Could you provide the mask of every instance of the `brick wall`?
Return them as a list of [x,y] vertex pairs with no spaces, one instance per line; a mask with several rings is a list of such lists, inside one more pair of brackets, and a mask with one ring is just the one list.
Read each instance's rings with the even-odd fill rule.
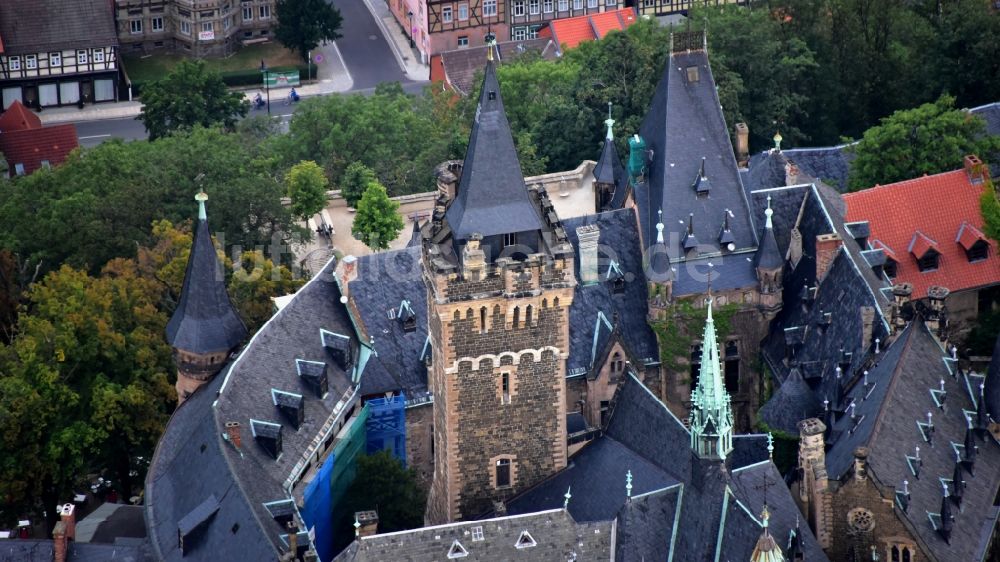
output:
[[414,407],[406,409],[406,451],[407,465],[416,471],[421,486],[426,490],[430,487],[434,467],[432,451],[433,433],[433,408],[431,403]]

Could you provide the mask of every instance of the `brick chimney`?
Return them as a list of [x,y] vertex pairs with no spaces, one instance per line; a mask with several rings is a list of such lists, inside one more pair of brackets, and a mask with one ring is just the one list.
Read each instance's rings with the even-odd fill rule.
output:
[[906,320],[904,312],[909,305],[911,299],[913,288],[912,284],[908,283],[901,283],[893,286],[892,290],[893,300],[891,324],[894,331],[902,330],[906,324]]
[[225,425],[226,435],[230,443],[237,449],[241,449],[241,437],[240,422],[226,422]]
[[735,149],[737,162],[740,168],[747,168],[749,163],[749,130],[747,124],[742,122],[735,125]]
[[336,267],[336,274],[339,280],[342,293],[346,296],[348,295],[348,284],[357,277],[357,257],[351,255],[347,255],[340,260]]
[[867,460],[870,452],[868,448],[864,447],[857,447],[854,452],[854,478],[860,481],[866,481],[868,473],[867,464]]
[[598,246],[600,235],[600,228],[596,225],[585,225],[577,228],[579,259],[579,263],[581,283],[585,285],[597,283],[599,279]]
[[927,289],[927,294],[929,307],[925,314],[925,323],[929,330],[944,344],[947,340],[947,314],[945,308],[946,304],[946,300],[950,293],[949,289],[942,286],[932,286]]
[[66,562],[67,558],[68,542],[66,523],[63,521],[58,521],[53,529],[53,540],[54,562]]
[[832,546],[831,503],[828,488],[828,480],[825,462],[825,441],[824,434],[827,428],[819,418],[810,418],[799,422],[798,426],[800,434],[799,466],[802,471],[802,478],[799,483],[800,500],[813,528],[816,537],[822,548],[827,549]]
[[358,530],[358,536],[361,537],[371,536],[377,534],[379,518],[377,512],[373,510],[369,510],[367,511],[360,511],[355,513],[355,517],[360,526]]
[[837,233],[818,235],[816,238],[816,274],[817,284],[821,283],[825,277],[837,254],[844,242]]
[[976,184],[980,184],[989,178],[989,168],[982,162],[978,156],[974,155],[968,155],[964,157],[964,167],[971,183]]
[[66,537],[70,540],[75,540],[75,530],[76,522],[75,505],[71,503],[66,503],[57,507],[57,510],[61,520],[65,525]]

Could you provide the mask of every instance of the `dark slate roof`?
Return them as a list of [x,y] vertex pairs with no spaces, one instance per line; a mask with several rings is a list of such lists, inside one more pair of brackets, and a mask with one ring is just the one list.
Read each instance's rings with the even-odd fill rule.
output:
[[[368,361],[361,382],[361,396],[402,390],[410,400],[427,395],[427,369],[420,357],[427,338],[427,317],[426,290],[421,277],[420,247],[418,246],[359,257],[357,265],[357,277],[349,283],[349,293],[354,313],[359,315],[365,336],[374,339],[373,346],[375,353]],[[398,312],[403,300],[409,301],[410,308],[416,316],[416,330],[406,334],[399,319],[389,317],[389,310]]]
[[680,297],[707,293],[708,287],[708,277],[707,272],[711,269],[711,282],[713,290],[723,291],[756,286],[757,282],[756,273],[754,267],[754,253],[748,252],[686,260],[682,262],[673,264],[674,281],[672,292],[673,297]]
[[[484,561],[517,560],[548,562],[555,560],[604,560],[612,558],[613,526],[611,521],[589,523],[575,521],[571,514],[561,508],[532,514],[511,516],[479,521],[463,522],[370,536],[356,540],[348,549],[336,557],[337,561],[364,561],[381,562],[389,560],[416,562],[446,560],[456,541],[467,553],[461,560],[480,560]],[[524,533],[528,534],[536,545],[521,549],[514,546],[521,540]],[[482,540],[474,540],[474,529],[482,532]]]
[[[602,254],[599,259],[602,281],[592,285],[578,284],[570,310],[570,347],[566,373],[572,377],[583,374],[590,370],[595,331],[599,311],[610,321],[617,312],[621,332],[628,350],[637,360],[649,363],[659,363],[658,345],[655,334],[646,321],[648,295],[643,273],[643,254],[640,246],[635,215],[630,208],[568,219],[563,223],[573,247],[578,247],[577,227],[594,224],[600,228],[599,249]],[[613,259],[625,276],[625,288],[623,294],[613,295],[609,284],[603,281],[603,276]],[[580,259],[576,263],[578,280]]]
[[147,535],[143,506],[119,504],[115,510],[103,521],[99,524],[89,542],[110,544],[121,538],[145,539]]
[[854,157],[853,153],[846,150],[850,145],[846,144],[831,147],[799,148],[783,150],[782,152],[787,159],[792,161],[797,167],[800,175],[804,174],[821,181],[833,187],[842,193],[848,190],[847,182],[850,169],[850,164]]
[[457,240],[467,240],[472,233],[479,233],[485,237],[498,234],[541,230],[543,223],[539,209],[529,198],[500,94],[500,88],[493,62],[488,62],[456,196],[446,211],[446,218]]
[[[782,476],[773,462],[760,462],[746,467],[735,469],[731,472],[730,486],[734,495],[747,513],[753,515],[755,522],[759,519],[766,501],[770,515],[769,520],[769,530],[778,545],[784,550],[788,547],[789,533],[794,530],[801,540],[806,561],[826,560],[826,556],[815,538],[809,530],[808,526],[795,502],[785,486]],[[749,554],[725,552],[723,559],[734,560],[750,560]],[[751,550],[761,530],[757,527],[753,542],[743,543],[750,545]],[[726,534],[726,544],[730,536],[728,524]],[[766,479],[767,487],[763,486]]]
[[682,505],[683,485],[678,484],[664,489],[637,495],[623,505],[617,515],[616,542],[616,560],[663,560],[670,551],[674,536],[674,527]]
[[593,173],[595,180],[600,183],[611,184],[615,186],[612,198],[608,205],[612,209],[617,209],[623,206],[628,187],[629,177],[624,169],[613,139],[605,138],[601,154],[595,166]]
[[[81,543],[69,540],[66,562],[152,562],[156,559],[150,554],[149,545],[134,539],[127,539],[118,544]],[[0,562],[52,562],[54,558],[54,544],[52,540],[0,540]]]
[[581,412],[573,412],[566,415],[567,423],[567,434],[569,435],[586,430],[587,428],[587,423]]
[[1000,101],[970,109],[969,112],[984,119],[987,125],[987,132],[992,135],[1000,135]]
[[[221,372],[209,383],[190,396],[175,412],[158,444],[146,477],[145,500],[147,528],[156,559],[169,561],[192,560],[217,561],[220,545],[226,545],[227,554],[244,561],[270,561],[275,559],[276,551],[257,524],[250,503],[239,487],[221,449],[227,445],[220,437],[213,419],[212,403],[224,377]],[[213,494],[219,501],[219,510],[208,524],[195,546],[183,557],[178,547],[178,523]],[[237,524],[240,530],[235,538],[230,529]],[[247,428],[245,442],[252,445]]]
[[985,391],[987,412],[996,420],[1000,420],[1000,337],[999,335],[993,351],[992,359],[987,372],[984,391]]
[[[333,259],[260,329],[235,362],[189,398],[173,415],[153,457],[146,481],[146,508],[148,532],[159,560],[182,560],[177,542],[178,523],[213,494],[220,504],[216,513],[209,519],[203,535],[183,560],[217,560],[220,552],[238,561],[274,560],[285,547],[279,536],[287,531],[263,507],[264,502],[288,499],[284,482],[294,474],[304,456],[310,456],[314,444],[347,408],[354,397],[354,369],[345,370],[329,358],[319,336],[322,329],[349,336],[352,350],[358,351],[357,337],[333,275]],[[283,453],[276,462],[251,436],[250,420],[286,423],[272,401],[271,388],[304,395],[304,420],[297,432],[288,425],[282,431]],[[329,393],[321,400],[296,373],[296,358],[326,363]],[[222,437],[227,421],[241,423],[242,447],[238,450]],[[308,477],[291,492],[300,497]],[[365,353],[354,352],[355,357],[365,358]]]
[[758,417],[771,428],[797,435],[799,421],[821,414],[822,400],[804,380],[799,368],[792,368],[788,376],[765,405],[761,409]]
[[410,239],[407,244],[407,247],[420,247],[422,242],[421,229],[420,225],[419,220],[413,220],[413,226],[411,231],[411,235]]
[[194,353],[205,354],[232,350],[246,338],[247,332],[226,291],[225,278],[211,235],[207,220],[201,219],[197,223],[179,303],[166,328],[167,341],[172,347]]
[[747,169],[739,170],[744,188],[747,192],[752,191],[786,186],[786,168],[787,160],[781,151],[767,150],[760,153],[751,155]]
[[[1000,485],[1000,448],[991,437],[977,438],[978,452],[973,474],[965,470],[964,479],[966,486],[960,509],[953,506],[954,523],[950,544],[946,543],[931,526],[926,513],[939,513],[942,501],[942,484],[939,478],[952,479],[957,449],[951,444],[964,445],[968,423],[965,412],[977,409],[969,391],[979,379],[960,373],[953,374],[945,353],[923,322],[917,320],[904,331],[888,349],[874,373],[875,390],[867,400],[862,400],[864,385],[856,385],[848,397],[856,402],[859,414],[864,410],[865,417],[856,433],[869,434],[866,442],[846,435],[853,424],[849,416],[842,416],[833,426],[840,435],[827,454],[827,466],[831,479],[848,473],[853,449],[863,443],[870,449],[869,468],[876,481],[887,487],[901,487],[902,480],[908,480],[910,496],[908,511],[897,510],[937,560],[983,560],[995,522],[997,512],[992,504]],[[925,441],[917,423],[926,422],[927,411],[933,412],[934,429],[931,444]],[[913,477],[905,456],[914,455],[916,446],[920,446],[921,463],[919,478]],[[930,389],[939,389],[942,379],[947,396],[945,409],[937,408]],[[885,397],[875,397],[880,391]]]
[[762,231],[761,239],[761,243],[755,255],[756,266],[765,269],[777,269],[782,267],[784,263],[784,255],[779,251],[773,229],[765,227]]
[[767,434],[743,434],[733,436],[733,450],[730,454],[729,459],[730,466],[736,468],[747,466],[768,460],[767,441]]
[[104,0],[4,0],[0,5],[0,35],[6,55],[26,54],[68,49],[114,46],[118,44],[112,6]]
[[[694,212],[694,233],[700,243],[717,248],[725,210],[733,212],[730,223],[737,249],[753,248],[756,244],[728,130],[724,120],[707,54],[703,51],[671,53],[654,95],[651,106],[640,128],[640,134],[652,152],[652,159],[646,181],[635,186],[635,195],[646,244],[651,244],[656,238],[657,211],[662,209],[665,239],[670,240],[672,234],[682,237],[689,214]],[[699,198],[692,186],[698,175],[704,157],[706,177],[712,185],[709,196]],[[699,82],[687,83],[687,66],[699,68]]]
[[613,519],[626,500],[626,472],[631,471],[634,496],[676,484],[676,480],[648,460],[611,437],[605,436],[594,441],[571,458],[567,468],[509,502],[507,508],[509,514],[520,514],[562,507],[566,490],[571,489],[572,497],[569,506],[570,512],[577,521],[604,521]]

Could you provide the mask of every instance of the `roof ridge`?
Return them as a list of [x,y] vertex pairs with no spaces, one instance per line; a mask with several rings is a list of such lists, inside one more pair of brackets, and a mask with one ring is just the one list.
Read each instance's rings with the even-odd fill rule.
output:
[[887,188],[893,188],[917,182],[926,181],[931,179],[954,174],[965,174],[964,167],[959,169],[936,173],[937,174],[927,174],[918,177],[885,184],[879,184],[860,190],[842,194],[846,200],[858,197],[866,193]]

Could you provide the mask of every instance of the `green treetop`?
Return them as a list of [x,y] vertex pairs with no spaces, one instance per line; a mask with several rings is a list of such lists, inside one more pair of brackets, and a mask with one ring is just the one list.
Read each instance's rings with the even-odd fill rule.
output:
[[397,237],[404,226],[403,218],[398,214],[399,204],[389,198],[384,187],[375,182],[368,186],[357,206],[357,212],[354,219],[352,230],[353,236],[373,250],[383,250],[388,248],[390,243]]
[[322,168],[313,161],[305,160],[293,166],[285,177],[285,182],[287,193],[291,200],[292,213],[300,218],[305,219],[317,213],[325,207],[327,201],[326,196],[328,181]]
[[165,136],[175,131],[191,129],[196,125],[207,127],[221,123],[228,129],[233,128],[238,118],[247,115],[249,105],[240,92],[229,92],[219,73],[210,69],[200,60],[184,60],[171,69],[163,78],[148,83],[143,86],[141,98],[143,104],[142,111],[137,119],[143,122],[151,140]]
[[316,48],[321,42],[337,40],[342,36],[338,32],[341,26],[342,19],[339,11],[325,0],[278,0],[275,8],[278,24],[274,31],[276,38],[288,48],[297,50],[304,59],[308,57],[308,52]]

